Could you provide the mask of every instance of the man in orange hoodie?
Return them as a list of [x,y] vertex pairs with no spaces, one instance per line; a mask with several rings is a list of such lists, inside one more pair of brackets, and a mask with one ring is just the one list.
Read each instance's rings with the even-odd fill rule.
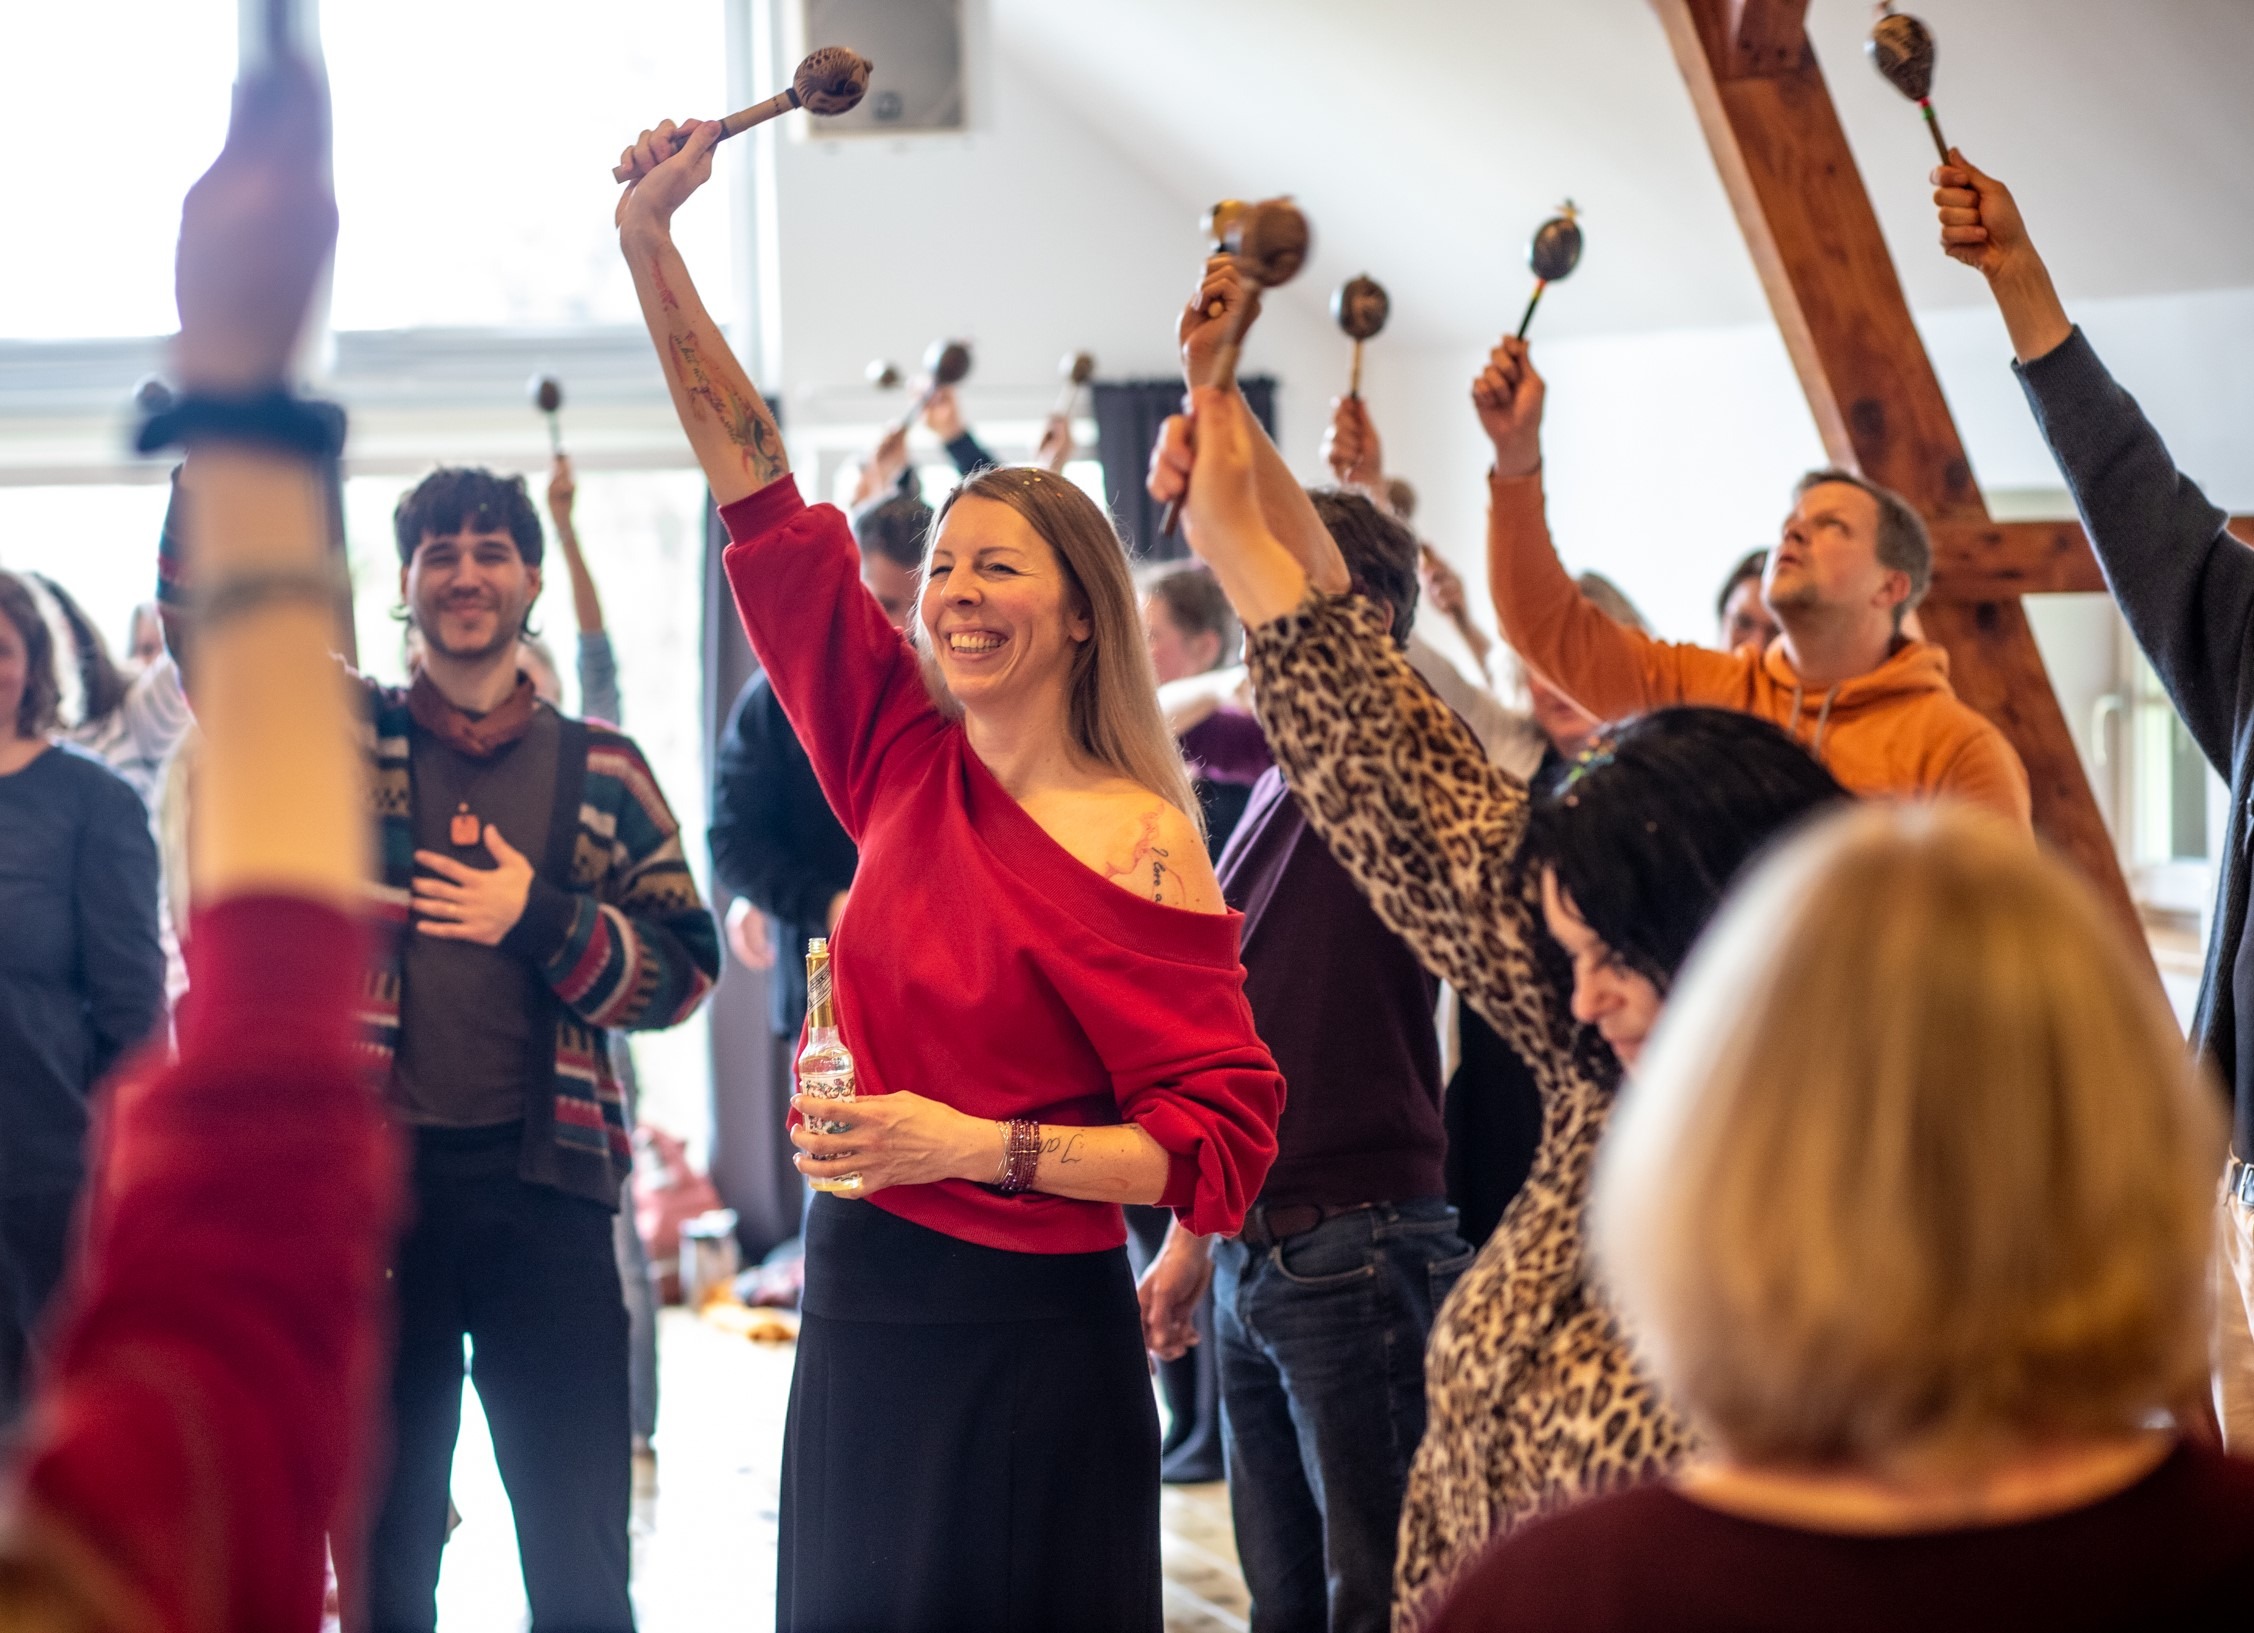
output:
[[1782,631],[1765,649],[1749,644],[1731,653],[1656,640],[1611,620],[1583,596],[1558,559],[1544,516],[1539,433],[1546,388],[1520,339],[1505,338],[1474,385],[1474,404],[1494,449],[1489,540],[1491,586],[1504,636],[1528,666],[1600,718],[1610,720],[1677,703],[1721,706],[1760,715],[1790,732],[1856,794],[1967,799],[2029,825],[2029,787],[2022,763],[1996,726],[1954,696],[1942,648],[1903,635],[1901,622],[1928,588],[1932,550],[1922,521],[1902,497],[1843,470],[1814,471],[1798,485],[1795,505],[1764,571],[1763,597]]

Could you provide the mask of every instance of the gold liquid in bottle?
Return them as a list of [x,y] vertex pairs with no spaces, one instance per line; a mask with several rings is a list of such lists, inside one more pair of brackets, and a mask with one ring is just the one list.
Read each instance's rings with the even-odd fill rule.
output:
[[[805,1096],[849,1101],[855,1094],[855,1067],[851,1056],[841,1039],[836,1021],[833,977],[827,938],[810,939],[807,954],[807,1036],[796,1063],[798,1093]],[[851,1192],[859,1189],[860,1175],[851,1174],[828,1178],[809,1178],[808,1182],[816,1191]],[[824,1119],[806,1118],[808,1129],[817,1134],[846,1133],[846,1126]]]

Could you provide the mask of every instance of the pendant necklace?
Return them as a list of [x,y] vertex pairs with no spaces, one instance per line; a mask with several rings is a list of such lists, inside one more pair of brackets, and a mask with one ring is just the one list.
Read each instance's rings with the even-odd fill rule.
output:
[[456,849],[474,850],[481,844],[485,824],[472,807],[472,801],[483,787],[512,745],[506,745],[501,751],[472,770],[455,800],[455,808],[448,821],[448,839]]

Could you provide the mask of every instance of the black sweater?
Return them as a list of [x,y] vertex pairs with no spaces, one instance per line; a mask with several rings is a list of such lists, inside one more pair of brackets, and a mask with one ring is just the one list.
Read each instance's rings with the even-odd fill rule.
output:
[[826,936],[829,904],[838,892],[851,887],[858,853],[826,801],[807,756],[764,673],[746,684],[733,706],[716,754],[710,836],[714,875],[719,883],[777,921],[782,942],[770,982],[772,1030],[780,1037],[798,1033],[806,1004],[804,965],[807,939]]
[[2110,588],[2196,744],[2231,785],[2232,800],[2204,978],[2193,1025],[2193,1043],[2234,1090],[2233,1150],[2254,1157],[2254,1062],[2243,1067],[2234,974],[2247,928],[2250,800],[2254,800],[2254,553],[2226,531],[2226,516],[2178,468],[2134,399],[2113,380],[2078,327],[2067,341],[2042,358],[2015,369],[2068,486]]
[[163,1022],[165,961],[157,933],[158,864],[147,810],[134,790],[97,758],[72,746],[58,744],[0,782],[0,1194],[21,1195],[72,1189],[83,1176],[88,1095],[126,1053],[149,1038]]

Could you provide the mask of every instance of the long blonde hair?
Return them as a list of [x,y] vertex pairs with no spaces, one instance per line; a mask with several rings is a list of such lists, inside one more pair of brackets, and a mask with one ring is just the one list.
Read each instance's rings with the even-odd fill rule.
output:
[[[1077,647],[1070,677],[1069,728],[1076,746],[1092,760],[1175,806],[1203,832],[1202,813],[1180,754],[1157,704],[1157,687],[1124,546],[1107,515],[1075,484],[1036,466],[984,468],[961,482],[932,518],[925,556],[925,575],[929,572],[930,550],[955,502],[966,497],[994,501],[1014,511],[1051,547],[1063,568],[1067,590],[1087,611],[1092,635]],[[912,640],[928,660],[929,636],[920,617],[912,621]]]
[[1607,1137],[1594,1190],[1592,1235],[1602,1275],[1662,1384],[1733,1454],[1753,1460],[1867,1466],[1926,1449],[2133,1429],[2196,1390],[2206,1371],[2206,1269],[2222,1143],[2221,1096],[2190,1064],[2155,981],[2083,882],[1994,818],[1963,810],[1866,807],[1830,820],[1761,869],[1695,954]]

